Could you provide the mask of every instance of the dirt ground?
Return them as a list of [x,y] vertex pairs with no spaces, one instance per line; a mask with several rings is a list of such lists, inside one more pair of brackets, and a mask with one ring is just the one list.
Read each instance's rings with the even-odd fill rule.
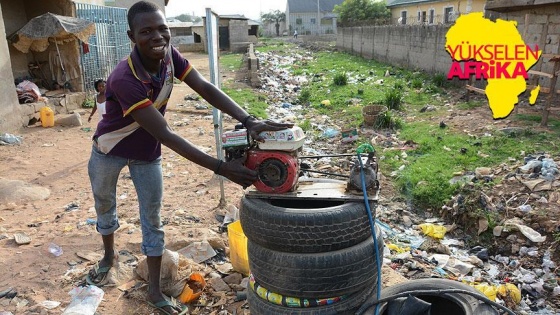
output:
[[[62,127],[42,128],[40,124],[23,129],[17,134],[24,139],[21,145],[0,147],[0,178],[4,180],[18,180],[29,184],[49,188],[50,196],[46,200],[28,201],[10,196],[0,199],[0,233],[8,237],[0,241],[0,291],[9,287],[16,289],[19,296],[29,300],[31,305],[47,299],[64,303],[58,309],[52,310],[50,314],[59,314],[70,300],[68,293],[75,284],[74,273],[64,276],[72,268],[76,270],[76,274],[90,269],[92,263],[77,256],[77,252],[102,252],[101,239],[95,230],[95,226],[86,224],[86,219],[95,219],[94,204],[87,172],[87,165],[91,149],[91,137],[96,126],[98,115],[87,124],[88,109],[79,110],[85,124],[80,127]],[[226,234],[218,234],[219,223],[214,216],[225,214],[225,209],[218,208],[221,194],[217,179],[213,173],[179,156],[167,148],[163,148],[163,163],[165,192],[162,218],[169,223],[165,226],[167,247],[176,251],[186,244],[179,239],[227,238]],[[182,84],[174,87],[166,117],[177,132],[211,154],[215,154],[215,140],[210,110],[197,110],[183,98],[193,92],[188,86]],[[127,250],[140,257],[140,243],[141,237],[135,192],[131,180],[123,174],[117,190],[119,198],[118,210],[121,228],[116,235],[116,250]],[[152,314],[154,310],[143,303],[124,298],[117,300],[121,293],[117,288],[106,288],[104,299],[98,310],[99,314]],[[242,187],[225,181],[224,188],[227,203],[236,205],[243,193]],[[208,77],[208,55],[196,54],[185,55],[204,76]],[[13,239],[13,233],[26,232],[32,239],[31,244],[18,246]],[[48,251],[49,243],[55,243],[62,248],[63,254],[57,258]],[[178,217],[191,218],[190,222],[180,222]],[[224,128],[231,128],[233,123],[225,121]],[[76,210],[68,211],[69,205],[77,206]]]

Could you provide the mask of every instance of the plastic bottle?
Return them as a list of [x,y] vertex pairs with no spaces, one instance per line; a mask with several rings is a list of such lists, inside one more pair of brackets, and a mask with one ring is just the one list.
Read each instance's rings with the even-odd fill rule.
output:
[[53,127],[54,125],[54,114],[53,110],[49,107],[45,106],[40,109],[40,118],[42,127]]
[[48,251],[56,257],[62,256],[63,252],[62,248],[54,243],[50,243],[48,249]]

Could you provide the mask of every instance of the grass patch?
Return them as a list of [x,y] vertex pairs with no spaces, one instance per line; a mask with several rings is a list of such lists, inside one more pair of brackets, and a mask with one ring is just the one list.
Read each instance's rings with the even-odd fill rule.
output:
[[219,60],[219,64],[222,69],[237,70],[242,67],[243,63],[243,54],[233,53],[226,53],[228,54],[224,54],[220,55]]
[[[411,140],[418,144],[415,150],[407,151],[407,157],[403,159],[401,150],[387,151],[382,167],[387,173],[396,172],[396,183],[402,193],[415,205],[419,207],[437,209],[447,202],[459,186],[448,184],[455,172],[463,173],[469,171],[473,171],[478,167],[491,167],[508,161],[510,157],[519,158],[522,151],[526,153],[535,153],[542,150],[543,145],[547,145],[550,151],[558,151],[558,145],[552,144],[553,136],[545,134],[519,134],[509,135],[498,133],[488,137],[474,138],[464,134],[454,133],[446,129],[440,129],[437,123],[413,122],[403,126],[400,136],[401,140]],[[397,170],[404,165],[403,170]]]
[[268,105],[265,101],[265,97],[248,87],[240,89],[233,89],[225,87],[221,89],[249,113],[259,118],[263,119],[268,118],[268,114],[266,112]]
[[[513,119],[522,122],[533,125],[540,125],[540,124],[542,117],[541,115],[536,115],[518,114],[513,117]],[[549,116],[548,123],[548,127],[552,133],[560,134],[560,120],[558,119],[554,119],[553,117]]]

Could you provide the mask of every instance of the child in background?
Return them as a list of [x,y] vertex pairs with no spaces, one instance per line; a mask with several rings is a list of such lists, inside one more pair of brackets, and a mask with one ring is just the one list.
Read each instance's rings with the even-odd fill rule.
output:
[[105,92],[106,83],[104,80],[100,79],[94,82],[94,87],[97,93],[93,109],[88,119],[89,123],[97,110],[99,113],[100,121],[103,117],[103,113],[104,115],[106,111],[105,106],[106,99]]

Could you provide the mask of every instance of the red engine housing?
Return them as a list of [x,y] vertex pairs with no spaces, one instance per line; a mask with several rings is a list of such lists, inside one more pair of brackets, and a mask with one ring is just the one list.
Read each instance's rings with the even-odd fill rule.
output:
[[249,150],[245,166],[258,172],[258,180],[253,184],[258,191],[268,193],[283,193],[293,191],[297,184],[299,168],[296,152],[259,150]]

